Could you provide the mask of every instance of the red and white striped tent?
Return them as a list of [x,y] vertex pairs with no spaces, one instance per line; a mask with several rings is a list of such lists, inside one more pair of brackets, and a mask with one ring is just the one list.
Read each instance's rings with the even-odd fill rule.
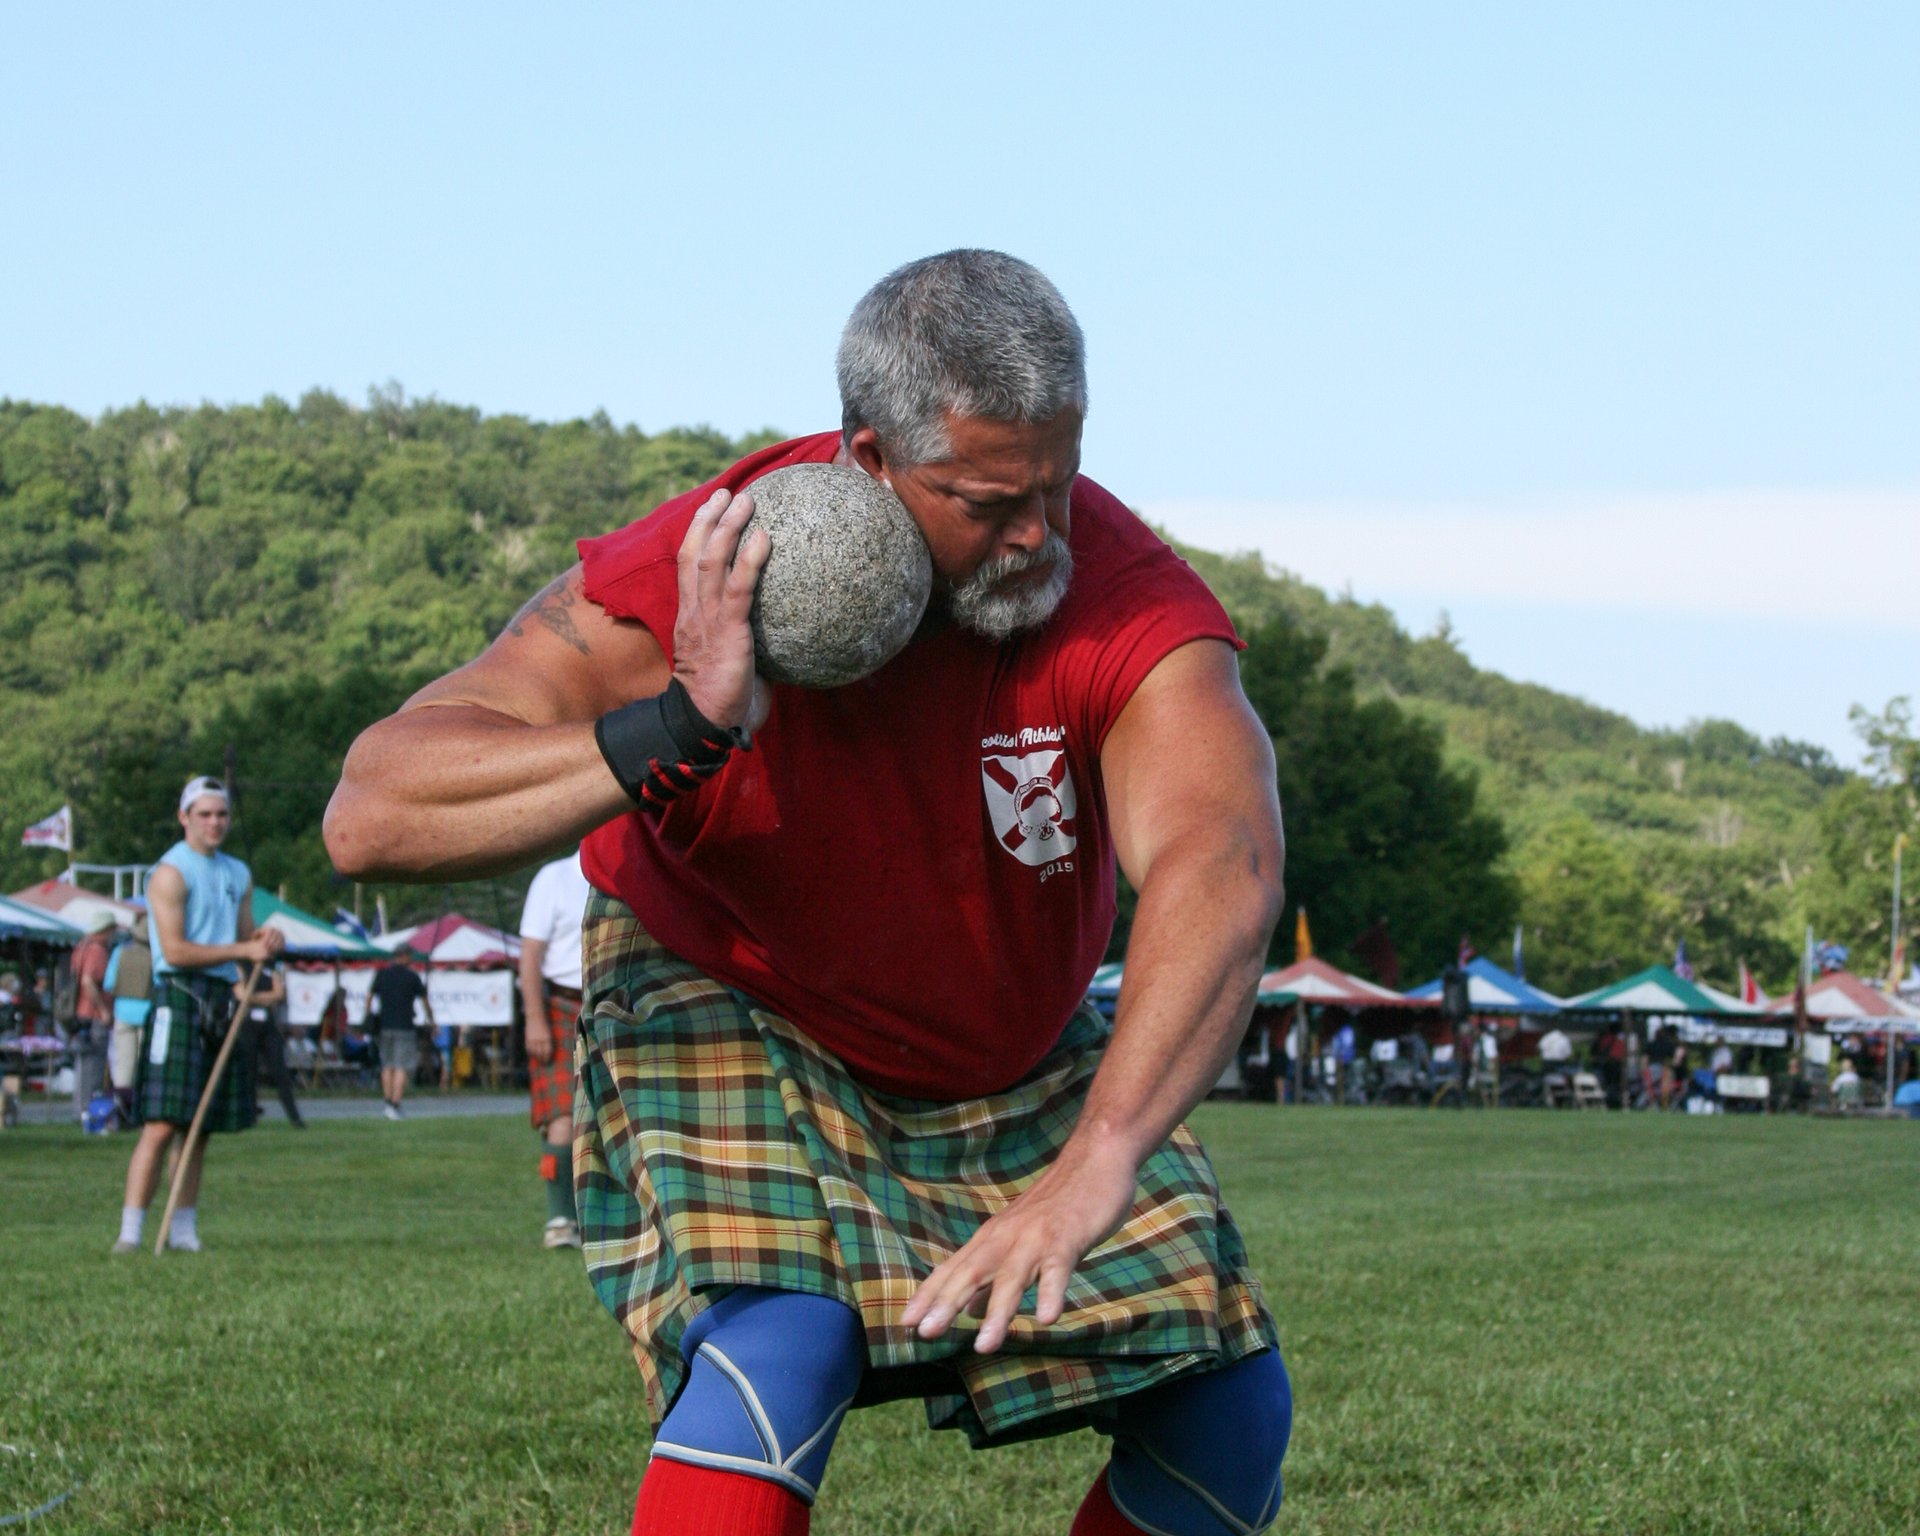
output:
[[[1920,1033],[1920,1008],[1875,989],[1850,972],[1838,971],[1818,976],[1808,990],[1806,1000],[1807,1017],[1831,1031],[1856,1029],[1874,1031],[1890,1027],[1908,1033]],[[1795,1010],[1792,994],[1774,1002],[1771,1012],[1791,1018]]]
[[1261,993],[1291,993],[1299,1000],[1313,1006],[1334,1006],[1358,1010],[1383,1007],[1433,1010],[1439,1007],[1438,998],[1410,997],[1344,972],[1316,957],[1309,957],[1285,968],[1269,972],[1262,976],[1258,987]]
[[427,960],[432,965],[485,967],[512,965],[517,961],[520,945],[518,937],[458,913],[451,913],[427,923],[373,937],[372,942],[381,949]]

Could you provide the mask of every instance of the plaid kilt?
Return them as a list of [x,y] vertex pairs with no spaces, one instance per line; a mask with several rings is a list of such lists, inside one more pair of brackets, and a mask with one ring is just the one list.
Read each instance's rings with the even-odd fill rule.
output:
[[974,1355],[975,1320],[961,1317],[942,1339],[922,1341],[897,1322],[919,1282],[1050,1164],[1072,1130],[1108,1036],[1091,1009],[1075,1015],[1053,1053],[1021,1083],[996,1095],[953,1103],[901,1098],[862,1088],[840,1062],[790,1024],[669,953],[646,933],[623,904],[596,893],[586,909],[587,984],[578,1051],[581,1091],[592,1108],[576,1128],[575,1175],[585,1261],[597,1295],[630,1334],[656,1427],[685,1381],[679,1340],[718,1289],[741,1284],[834,1296],[863,1316],[870,1364],[857,1403],[923,1396],[932,1427],[964,1429],[977,1447],[1031,1438],[1098,1422],[1102,1403],[1192,1370],[1213,1369],[1278,1343],[1205,1153],[1184,1125],[1142,1167],[1134,1208],[1121,1228],[1081,1261],[1059,1322],[1043,1329],[1032,1319],[1033,1289],[1000,1352]]
[[575,1067],[574,1037],[580,1006],[579,997],[558,995],[550,987],[546,993],[546,1013],[551,1032],[552,1050],[545,1062],[529,1061],[530,1117],[534,1130],[542,1132],[556,1119],[571,1116],[573,1111]]
[[[233,1012],[235,1000],[230,980],[199,973],[173,972],[154,977],[153,1008],[143,1033],[136,1077],[134,1118],[141,1123],[166,1122],[183,1128],[190,1125]],[[254,1054],[243,1039],[230,1055],[219,1086],[210,1103],[204,1126],[206,1133],[252,1129],[257,1115]]]

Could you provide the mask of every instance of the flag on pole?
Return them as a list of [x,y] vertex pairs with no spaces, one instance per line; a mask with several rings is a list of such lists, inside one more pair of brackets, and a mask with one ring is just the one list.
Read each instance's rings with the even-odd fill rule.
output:
[[1456,960],[1457,965],[1463,968],[1475,957],[1476,952],[1468,934],[1463,933],[1460,940]]
[[1523,925],[1516,924],[1513,942],[1513,961],[1512,970],[1516,979],[1524,980]]
[[1296,929],[1296,947],[1295,964],[1312,957],[1313,951],[1309,928],[1307,911],[1304,907],[1298,910]]
[[1696,976],[1695,969],[1687,958],[1685,942],[1682,938],[1677,944],[1672,969],[1677,976],[1684,980],[1693,981]]
[[1746,962],[1742,958],[1739,968],[1739,995],[1742,1002],[1755,1005],[1764,1005],[1771,1000],[1758,987],[1757,981]]
[[70,805],[63,805],[59,810],[26,828],[22,837],[22,847],[49,847],[71,853],[73,845],[72,811]]

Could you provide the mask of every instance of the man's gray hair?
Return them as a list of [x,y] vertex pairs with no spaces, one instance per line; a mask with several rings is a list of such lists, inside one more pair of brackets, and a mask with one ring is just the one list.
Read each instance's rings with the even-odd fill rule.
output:
[[843,437],[871,426],[890,453],[912,463],[937,462],[950,454],[945,414],[1034,424],[1051,420],[1069,407],[1084,411],[1088,401],[1083,334],[1063,298],[1042,272],[1022,261],[994,250],[958,249],[910,263],[884,278],[857,303],[839,344],[837,369],[843,412]]

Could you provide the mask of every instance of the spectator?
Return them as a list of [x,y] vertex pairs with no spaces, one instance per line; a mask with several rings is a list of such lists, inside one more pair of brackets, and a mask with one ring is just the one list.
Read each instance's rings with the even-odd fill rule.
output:
[[1568,1035],[1556,1025],[1541,1038],[1539,1045],[1539,1054],[1543,1063],[1550,1067],[1562,1067],[1571,1062],[1574,1052],[1572,1041]]
[[411,968],[396,959],[377,971],[372,986],[372,996],[378,1023],[382,1089],[387,1120],[398,1121],[404,1118],[402,1103],[407,1082],[419,1065],[420,1054],[416,1002],[424,1010],[427,1027],[435,1026],[427,986]]
[[1666,1067],[1666,1075],[1659,1107],[1665,1109],[1671,1108],[1676,1097],[1680,1098],[1683,1103],[1687,1095],[1690,1070],[1689,1054],[1684,1042],[1674,1040]]
[[294,1094],[283,1029],[287,991],[282,968],[275,966],[264,969],[249,1010],[247,1049],[253,1052],[256,1065],[256,1082],[262,1075],[272,1082],[286,1117],[295,1129],[306,1127]]
[[1617,1021],[1610,1019],[1593,1042],[1591,1057],[1594,1069],[1601,1082],[1609,1104],[1618,1106],[1621,1102],[1624,1088],[1624,1071],[1628,1048],[1628,1042]]
[[548,1198],[543,1241],[547,1248],[579,1248],[580,1240],[574,1197],[572,1155],[576,1028],[582,1000],[582,925],[591,890],[577,852],[542,867],[530,886],[520,925],[521,950],[519,968],[529,1074],[531,1123],[543,1144],[540,1169]]
[[1663,1025],[1650,1030],[1646,1050],[1646,1089],[1649,1101],[1661,1109],[1668,1107],[1673,1085],[1673,1062],[1677,1041],[1674,1031]]
[[104,985],[116,934],[116,924],[110,912],[102,910],[87,920],[85,937],[76,945],[70,958],[75,987],[74,1027],[69,1038],[76,1068],[74,1102],[78,1119],[85,1123],[90,1100],[107,1086],[113,1012]]
[[1854,1058],[1848,1056],[1842,1058],[1839,1072],[1833,1077],[1830,1087],[1831,1096],[1834,1103],[1844,1108],[1859,1108],[1862,1102],[1863,1094],[1862,1081],[1857,1071]]
[[128,938],[113,951],[103,983],[109,999],[113,1020],[109,1054],[109,1071],[121,1123],[133,1124],[134,1096],[141,1045],[152,1008],[153,973],[147,913],[136,914]]
[[1709,1064],[1710,1069],[1717,1075],[1732,1072],[1734,1064],[1733,1050],[1723,1037],[1715,1036]]

